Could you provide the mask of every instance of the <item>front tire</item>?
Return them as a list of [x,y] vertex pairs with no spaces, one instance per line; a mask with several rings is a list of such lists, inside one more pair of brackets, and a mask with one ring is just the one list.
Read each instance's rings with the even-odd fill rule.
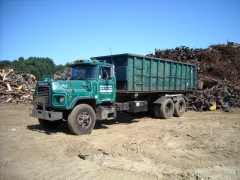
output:
[[68,126],[71,132],[76,135],[80,135],[87,134],[91,133],[93,128],[94,128],[96,120],[96,115],[92,107],[86,104],[79,104],[81,105],[77,105],[72,111],[68,117]]
[[56,121],[52,121],[40,119],[38,119],[39,122],[41,126],[42,126],[47,129],[51,129],[56,128],[61,124],[61,121],[60,120]]

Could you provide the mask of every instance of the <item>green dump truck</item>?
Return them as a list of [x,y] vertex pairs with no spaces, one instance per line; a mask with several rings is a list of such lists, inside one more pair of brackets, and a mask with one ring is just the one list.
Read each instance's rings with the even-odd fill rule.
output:
[[187,102],[184,95],[195,90],[197,78],[196,66],[195,65],[157,58],[132,54],[119,54],[117,55],[103,56],[91,58],[91,60],[77,60],[69,65],[71,68],[71,74],[69,80],[54,81],[50,80],[37,82],[34,97],[34,107],[29,109],[29,115],[38,118],[40,124],[47,128],[52,128],[57,127],[62,121],[67,121],[70,131],[75,135],[90,134],[95,125],[96,120],[108,120],[115,119],[118,112],[123,111],[133,113],[148,111],[153,111],[156,118],[167,119],[173,116],[182,116],[186,110]]

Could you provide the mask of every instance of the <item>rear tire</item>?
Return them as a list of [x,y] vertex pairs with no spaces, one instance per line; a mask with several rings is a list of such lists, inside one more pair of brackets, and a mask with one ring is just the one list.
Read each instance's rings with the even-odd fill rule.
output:
[[172,117],[174,112],[174,104],[172,100],[173,99],[165,99],[165,100],[162,104],[160,108],[160,114],[161,118],[166,119],[168,119]]
[[181,97],[181,99],[180,97],[174,105],[174,116],[178,117],[182,116],[185,112],[186,108],[186,104],[185,99]]
[[154,113],[157,118],[168,119],[172,117],[174,112],[174,104],[172,100],[173,99],[165,99],[165,100],[161,105],[157,104],[155,104],[154,109]]
[[96,119],[96,115],[92,107],[86,104],[79,104],[81,105],[77,105],[72,111],[68,117],[68,126],[71,132],[76,135],[90,134],[95,125]]
[[40,124],[41,125],[45,128],[47,129],[51,129],[56,128],[61,124],[61,120],[53,121],[46,120],[40,119],[38,119],[38,120]]
[[154,107],[154,114],[156,118],[161,118],[160,113],[160,105],[159,104],[155,104]]

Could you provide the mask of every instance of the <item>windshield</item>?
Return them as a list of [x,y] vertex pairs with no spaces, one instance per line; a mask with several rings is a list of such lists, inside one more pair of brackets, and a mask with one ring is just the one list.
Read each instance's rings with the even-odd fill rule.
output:
[[75,80],[90,79],[95,79],[96,75],[96,67],[94,66],[74,66],[76,67],[72,67],[71,70],[70,80]]

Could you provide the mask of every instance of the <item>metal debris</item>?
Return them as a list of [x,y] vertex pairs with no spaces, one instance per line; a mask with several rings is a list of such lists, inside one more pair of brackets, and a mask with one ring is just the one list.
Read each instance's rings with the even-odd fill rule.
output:
[[24,72],[16,71],[12,69],[6,68],[8,69],[0,69],[0,102],[1,104],[14,103],[31,103],[33,99],[33,95],[36,84],[36,79],[34,75],[30,74],[25,74]]

